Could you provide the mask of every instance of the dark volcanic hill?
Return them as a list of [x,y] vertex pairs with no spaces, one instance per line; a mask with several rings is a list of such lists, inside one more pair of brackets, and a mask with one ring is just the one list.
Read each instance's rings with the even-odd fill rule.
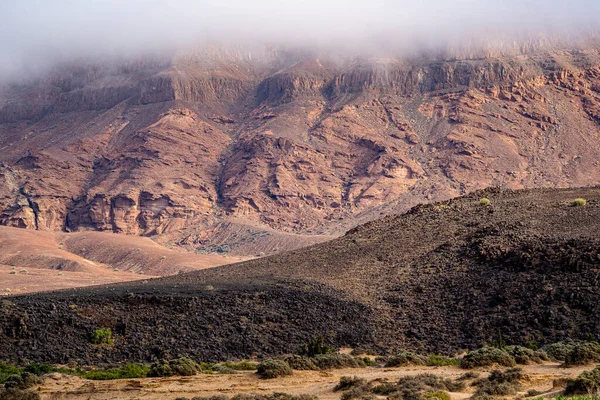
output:
[[[501,332],[508,343],[524,343],[528,338],[545,343],[567,338],[582,338],[600,333],[600,188],[554,190],[546,189],[518,191],[490,189],[450,201],[414,207],[404,215],[392,216],[363,225],[332,241],[262,259],[185,274],[133,283],[6,298],[1,304],[0,323],[0,355],[8,360],[96,363],[149,360],[160,357],[188,354],[203,360],[270,355],[293,351],[306,340],[322,333],[335,345],[368,348],[381,353],[401,348],[428,351],[451,352],[480,345]],[[115,331],[115,345],[106,347],[90,345],[89,334],[102,326]],[[580,197],[588,200],[586,207],[571,207],[571,201]],[[492,200],[490,207],[478,204],[482,195]]]
[[202,252],[220,251],[241,254],[271,253],[327,239],[322,236],[277,236],[281,233],[309,235],[337,234],[359,223],[403,211],[420,202],[446,199],[492,185],[512,188],[598,185],[600,141],[600,56],[596,41],[577,48],[523,46],[509,53],[489,52],[484,55],[460,54],[434,58],[336,58],[307,52],[272,50],[214,49],[162,59],[65,65],[36,81],[0,86],[0,224],[41,230],[68,231],[94,230],[153,236],[156,240]]

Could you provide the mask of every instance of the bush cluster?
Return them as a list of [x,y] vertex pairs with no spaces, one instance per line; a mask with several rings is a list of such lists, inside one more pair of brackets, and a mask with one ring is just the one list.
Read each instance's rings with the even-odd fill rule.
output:
[[23,373],[12,375],[7,378],[4,384],[6,389],[27,389],[32,387],[43,383],[43,379],[36,375],[29,372],[21,372]]
[[585,371],[579,375],[576,379],[569,380],[564,394],[571,395],[584,394],[596,398],[600,395],[600,366],[596,366],[593,370]]
[[477,399],[486,398],[489,396],[504,396],[516,394],[521,388],[521,381],[524,377],[521,368],[512,368],[504,371],[494,370],[487,379],[483,379],[474,383],[478,387],[471,399]]
[[259,364],[257,369],[257,373],[261,378],[266,379],[271,379],[283,376],[292,375],[292,369],[288,363],[282,360],[265,360]]
[[596,342],[583,342],[581,343],[577,343],[573,345],[572,349],[568,351],[564,359],[564,365],[567,367],[578,365],[583,365],[600,362],[600,343]]
[[576,344],[575,342],[556,342],[558,343],[549,344],[542,347],[542,350],[548,355],[550,359],[558,361],[564,361],[567,356],[574,348]]
[[366,380],[362,378],[360,378],[356,376],[352,377],[346,376],[342,376],[340,379],[339,383],[334,387],[333,391],[338,391],[347,390],[353,387],[358,387],[363,386],[366,384]]
[[97,345],[108,344],[108,345],[113,344],[112,336],[112,332],[110,329],[102,328],[94,331],[91,336],[91,341],[92,343]]
[[[293,395],[285,393],[280,393],[276,392],[271,394],[257,394],[253,393],[247,394],[237,394],[230,398],[224,395],[217,395],[205,397],[195,396],[191,400],[318,400],[318,397],[304,394],[298,395]],[[188,400],[190,399],[184,397],[180,397],[175,400]]]
[[467,369],[478,367],[490,366],[495,364],[507,367],[513,367],[516,363],[515,358],[505,350],[492,347],[484,347],[476,350],[471,351],[464,356],[460,364],[461,367]]
[[550,360],[548,356],[544,351],[540,350],[534,350],[526,347],[520,346],[507,346],[503,349],[514,358],[516,363],[519,364],[526,365],[534,363],[540,364],[544,362]]
[[158,361],[151,365],[147,375],[151,377],[182,376],[191,376],[202,372],[200,365],[196,362],[186,357],[181,358],[168,361],[164,360]]

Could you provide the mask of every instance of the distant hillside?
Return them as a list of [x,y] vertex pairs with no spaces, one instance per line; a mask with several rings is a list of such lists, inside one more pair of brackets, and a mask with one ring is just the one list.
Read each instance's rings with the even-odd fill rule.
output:
[[514,188],[598,185],[600,142],[600,57],[598,41],[592,40],[578,47],[522,45],[503,46],[507,52],[491,51],[476,56],[467,52],[415,59],[338,57],[283,49],[252,50],[217,48],[172,57],[113,63],[62,65],[40,80],[0,87],[0,225],[52,231],[92,230],[150,236],[162,243],[181,246],[190,251],[228,253],[234,255],[270,254],[322,241],[360,223],[404,211],[419,203],[446,199],[490,186]]
[[[12,361],[23,357],[33,361],[66,362],[73,359],[85,363],[149,360],[158,357],[186,354],[205,360],[270,355],[293,351],[306,340],[322,333],[334,345],[368,348],[379,353],[400,349],[442,352],[452,352],[486,343],[500,332],[508,343],[521,343],[531,338],[541,344],[567,338],[585,338],[600,331],[600,238],[600,187],[562,190],[545,189],[517,191],[490,189],[445,202],[415,207],[404,215],[392,216],[363,225],[330,242],[266,258],[169,277],[88,289],[10,297],[3,303],[0,318],[0,354]],[[115,346],[99,347],[89,344],[89,334],[102,326],[115,331]],[[570,206],[576,197],[588,200],[584,207]],[[487,206],[479,204],[483,196],[492,202]]]

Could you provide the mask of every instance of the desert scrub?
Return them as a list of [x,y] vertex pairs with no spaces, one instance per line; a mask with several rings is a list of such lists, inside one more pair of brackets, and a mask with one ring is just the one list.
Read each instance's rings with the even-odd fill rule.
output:
[[393,356],[386,361],[385,367],[400,367],[410,365],[417,365],[419,366],[426,365],[427,361],[428,361],[426,357],[420,355],[413,352],[405,351]]
[[426,365],[429,366],[455,366],[460,365],[460,360],[459,360],[455,358],[451,358],[440,355],[435,354],[431,354],[427,357],[426,361]]
[[149,366],[131,363],[120,367],[102,370],[80,371],[76,372],[75,374],[86,379],[95,380],[131,379],[136,378],[143,378],[147,376],[150,370]]
[[328,354],[337,352],[336,349],[324,343],[324,339],[323,336],[317,336],[311,340],[306,343],[299,349],[298,354],[303,356],[314,357],[318,355]]
[[507,367],[511,367],[515,366],[516,362],[513,356],[512,356],[506,351],[502,349],[491,347],[484,347],[470,352],[465,355],[460,364],[461,368],[469,369],[479,367],[490,366],[496,364]]
[[583,365],[600,362],[600,343],[594,342],[584,342],[575,344],[571,351],[568,352],[564,360],[564,366],[567,367],[578,365]]
[[430,399],[447,400],[451,400],[451,398],[449,394],[445,392],[428,392],[430,393],[425,393],[422,397],[425,399]]
[[292,375],[292,370],[288,363],[282,360],[265,360],[259,364],[257,369],[257,373],[261,378],[266,379],[271,379],[283,376]]
[[577,344],[576,342],[556,342],[558,343],[549,344],[542,347],[542,350],[553,360],[560,361],[564,361],[568,354],[574,349]]
[[245,371],[256,370],[258,367],[258,363],[246,360],[239,362],[226,362],[219,364],[225,368],[229,368],[238,371]]
[[568,383],[564,394],[570,395],[577,394],[586,394],[593,397],[597,398],[600,394],[600,366],[596,366],[593,370],[587,371],[582,372],[576,379],[571,379]]
[[358,387],[363,386],[366,384],[366,380],[362,378],[360,378],[356,376],[352,377],[346,376],[342,376],[340,379],[339,383],[335,386],[333,390],[336,391],[340,391],[347,390],[353,387]]
[[202,372],[200,365],[196,362],[186,357],[181,358],[168,361],[164,360],[159,361],[151,365],[147,375],[150,377],[183,376],[191,376]]
[[335,354],[321,354],[316,356],[312,359],[316,366],[321,370],[330,369],[353,368],[362,368],[367,367],[363,359],[355,357],[345,354],[333,353]]
[[97,345],[106,344],[110,345],[113,344],[112,336],[112,332],[110,329],[103,328],[99,329],[98,329],[92,333],[91,337],[91,341],[92,343]]
[[527,365],[533,363],[541,364],[542,363],[549,360],[548,355],[543,351],[537,350],[533,350],[529,348],[521,346],[507,346],[503,349],[512,356],[513,356],[517,364]]
[[0,392],[0,400],[40,400],[40,396],[38,393],[30,391],[26,391],[18,389],[8,389]]
[[296,355],[292,355],[285,358],[284,361],[288,363],[292,369],[297,370],[321,370],[315,363],[312,358],[303,356]]
[[488,198],[481,198],[479,202],[480,205],[484,206],[488,206],[492,203],[491,202]]
[[4,384],[6,389],[21,389],[21,390],[30,388],[34,386],[39,385],[43,383],[43,379],[36,375],[28,372],[20,372],[22,373],[9,376],[6,380]]
[[489,396],[504,396],[516,394],[521,389],[521,385],[520,381],[524,378],[521,368],[513,368],[503,371],[495,370],[491,372],[489,378],[480,380],[477,384],[478,388],[471,399],[483,399]]
[[[216,395],[205,397],[195,396],[190,400],[318,400],[318,397],[304,394],[298,395],[293,395],[285,393],[278,393],[276,392],[271,394],[261,394],[251,393],[237,394],[230,398],[224,395]],[[188,398],[181,398],[184,399]]]
[[581,198],[576,198],[571,204],[571,206],[575,207],[579,207],[584,206],[588,203],[587,202],[585,199]]
[[13,375],[19,374],[23,372],[23,370],[24,369],[13,366],[2,363],[0,363],[0,384],[4,384],[9,377]]

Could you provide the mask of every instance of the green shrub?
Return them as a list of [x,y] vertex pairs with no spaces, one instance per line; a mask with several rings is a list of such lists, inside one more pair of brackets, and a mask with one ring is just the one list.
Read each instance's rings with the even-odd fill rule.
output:
[[488,206],[492,203],[491,202],[489,199],[485,198],[481,198],[479,204],[483,206]]
[[23,369],[13,366],[2,363],[0,363],[0,384],[1,384],[5,383],[8,378],[13,375],[20,374],[23,372]]
[[598,397],[600,394],[600,366],[597,367],[589,371],[585,371],[579,375],[576,379],[572,379],[568,382],[565,394],[569,395],[578,394],[586,394],[590,396]]
[[457,381],[463,381],[475,379],[479,378],[480,374],[481,373],[470,371],[460,375],[457,379]]
[[321,354],[316,356],[312,359],[316,366],[321,370],[330,369],[353,368],[362,368],[366,367],[366,366],[363,360],[346,354],[332,353],[334,354]]
[[549,344],[542,347],[542,349],[551,359],[560,361],[564,361],[569,353],[575,348],[576,344],[575,342],[556,342],[558,343]]
[[474,399],[485,398],[489,396],[505,396],[514,394],[521,389],[521,385],[520,381],[524,378],[521,368],[513,368],[503,371],[495,370],[491,372],[490,376],[478,383],[479,386],[472,398]]
[[585,199],[581,198],[576,198],[571,204],[571,206],[576,207],[584,206],[588,203],[587,202]]
[[484,347],[467,353],[461,361],[460,366],[463,368],[468,369],[478,367],[490,366],[496,364],[503,366],[510,367],[514,366],[516,363],[515,359],[506,351],[498,348],[488,347]]
[[427,357],[426,361],[426,365],[429,366],[453,366],[460,365],[460,360],[459,360],[455,358],[450,358],[440,355],[432,354]]
[[40,396],[38,392],[25,391],[18,389],[9,389],[0,392],[0,400],[40,400]]
[[388,359],[384,367],[398,367],[410,365],[426,365],[428,359],[413,352],[407,351],[406,352],[402,352]]
[[440,391],[436,392],[433,392],[425,393],[422,397],[426,399],[430,399],[447,400],[451,400],[451,398],[449,394],[445,392],[441,392]]
[[575,344],[572,350],[568,352],[564,360],[564,366],[568,367],[578,365],[584,365],[592,363],[600,362],[600,343],[594,342],[584,342]]
[[535,351],[529,348],[521,346],[508,346],[503,349],[515,358],[516,364],[520,364],[527,365],[533,363],[541,364],[544,361],[550,360],[545,352],[539,350]]
[[23,372],[19,374],[12,375],[6,379],[4,384],[6,389],[21,389],[21,390],[30,388],[34,386],[39,385],[43,383],[43,379],[36,375],[28,372]]
[[91,342],[94,344],[98,345],[105,344],[109,344],[107,345],[113,344],[112,335],[112,331],[109,329],[103,328],[95,330],[91,336]]
[[253,361],[243,360],[245,361],[237,362],[225,362],[221,364],[224,367],[232,369],[238,371],[245,371],[256,370],[258,367],[258,363],[252,362]]
[[375,398],[371,393],[370,395],[368,388],[363,386],[358,387],[354,387],[343,393],[339,400],[350,400],[354,399],[369,400],[374,400]]
[[83,371],[76,375],[79,375],[87,379],[94,380],[101,380],[124,379],[143,378],[147,376],[150,370],[150,367],[138,364],[131,363],[121,367],[102,370]]
[[333,390],[336,391],[347,390],[353,387],[358,387],[363,386],[366,384],[366,380],[362,378],[360,378],[356,376],[352,377],[346,376],[342,376],[340,379],[339,383],[335,386]]
[[283,376],[292,375],[292,370],[288,363],[282,360],[265,360],[259,364],[257,369],[257,373],[261,378],[266,379],[271,379]]
[[186,357],[181,358],[168,361],[164,360],[156,362],[150,366],[147,376],[152,377],[181,376],[191,376],[196,374],[202,372],[200,365],[196,362]]
[[314,357],[318,355],[328,354],[332,353],[336,353],[337,351],[336,349],[324,343],[324,340],[323,336],[318,336],[303,345],[299,351],[299,355],[307,356],[310,357]]
[[321,370],[315,363],[312,358],[296,355],[292,355],[285,358],[285,361],[289,364],[292,369],[297,370]]

